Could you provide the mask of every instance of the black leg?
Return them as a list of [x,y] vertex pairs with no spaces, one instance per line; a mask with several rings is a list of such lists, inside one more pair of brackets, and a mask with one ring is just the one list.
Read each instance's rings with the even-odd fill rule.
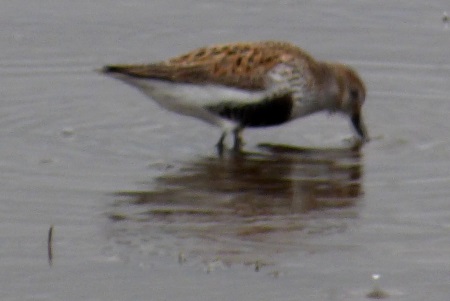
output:
[[219,156],[222,157],[224,149],[224,141],[226,137],[227,133],[224,131],[221,136],[216,145],[216,146],[218,153]]
[[242,147],[243,143],[241,135],[241,133],[243,129],[242,127],[238,127],[233,131],[234,137],[234,141],[233,150],[236,152],[240,152]]

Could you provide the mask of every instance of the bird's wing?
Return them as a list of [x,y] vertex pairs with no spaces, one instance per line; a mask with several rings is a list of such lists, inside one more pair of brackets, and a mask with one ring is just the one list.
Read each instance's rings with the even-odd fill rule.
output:
[[265,42],[225,44],[200,48],[180,56],[158,63],[143,65],[126,65],[106,66],[102,71],[106,73],[120,73],[132,77],[154,79],[176,82],[198,84],[213,84],[241,89],[257,91],[266,89],[269,85],[273,85],[272,77],[267,78],[270,71],[281,64],[288,64],[295,62],[307,65],[315,64],[314,59],[300,48],[288,43],[269,41]]

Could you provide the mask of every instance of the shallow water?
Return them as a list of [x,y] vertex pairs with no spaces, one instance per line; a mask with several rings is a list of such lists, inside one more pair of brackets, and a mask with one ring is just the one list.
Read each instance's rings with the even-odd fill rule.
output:
[[[220,299],[277,300],[363,300],[372,289],[371,274],[380,273],[379,286],[394,300],[446,300],[450,295],[450,151],[449,134],[450,31],[443,28],[442,13],[450,8],[446,1],[398,1],[390,3],[351,1],[338,5],[331,1],[282,2],[259,1],[113,1],[79,2],[44,0],[35,3],[21,0],[4,3],[0,12],[1,77],[0,220],[0,295],[2,300],[200,300]],[[347,139],[352,135],[348,121],[338,116],[318,115],[266,130],[245,130],[246,155],[217,159],[213,145],[220,133],[203,123],[165,112],[131,88],[93,72],[106,63],[156,61],[211,42],[277,39],[293,41],[321,59],[342,61],[356,67],[366,82],[369,92],[364,111],[372,141],[360,149],[350,148]],[[51,266],[47,255],[47,232],[54,225]]]

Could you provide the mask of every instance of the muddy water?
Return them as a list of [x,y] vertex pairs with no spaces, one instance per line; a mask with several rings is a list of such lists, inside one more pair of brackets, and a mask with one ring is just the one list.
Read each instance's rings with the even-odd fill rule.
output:
[[[379,285],[392,300],[447,300],[450,295],[450,151],[449,134],[450,32],[441,21],[444,10],[450,11],[447,1],[400,1],[389,3],[350,1],[336,5],[333,1],[298,2],[212,1],[98,1],[94,3],[46,0],[35,2],[19,1],[4,3],[0,12],[0,80],[1,84],[0,133],[0,296],[2,300],[343,300],[364,300],[374,287],[371,274],[380,273]],[[373,141],[359,149],[349,146],[350,128],[348,121],[338,116],[317,115],[276,128],[244,131],[246,154],[218,159],[213,146],[220,132],[197,121],[164,112],[133,89],[97,74],[93,70],[107,63],[156,61],[203,44],[250,39],[279,39],[292,41],[322,59],[338,60],[355,66],[367,83],[369,94],[363,111]],[[47,235],[53,224],[52,261],[49,265]]]

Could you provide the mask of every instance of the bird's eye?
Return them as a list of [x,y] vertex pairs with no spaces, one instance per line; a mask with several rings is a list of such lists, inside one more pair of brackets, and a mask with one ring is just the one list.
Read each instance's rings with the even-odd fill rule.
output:
[[353,88],[350,92],[351,99],[355,101],[358,100],[359,96],[359,94],[358,90],[354,89]]

